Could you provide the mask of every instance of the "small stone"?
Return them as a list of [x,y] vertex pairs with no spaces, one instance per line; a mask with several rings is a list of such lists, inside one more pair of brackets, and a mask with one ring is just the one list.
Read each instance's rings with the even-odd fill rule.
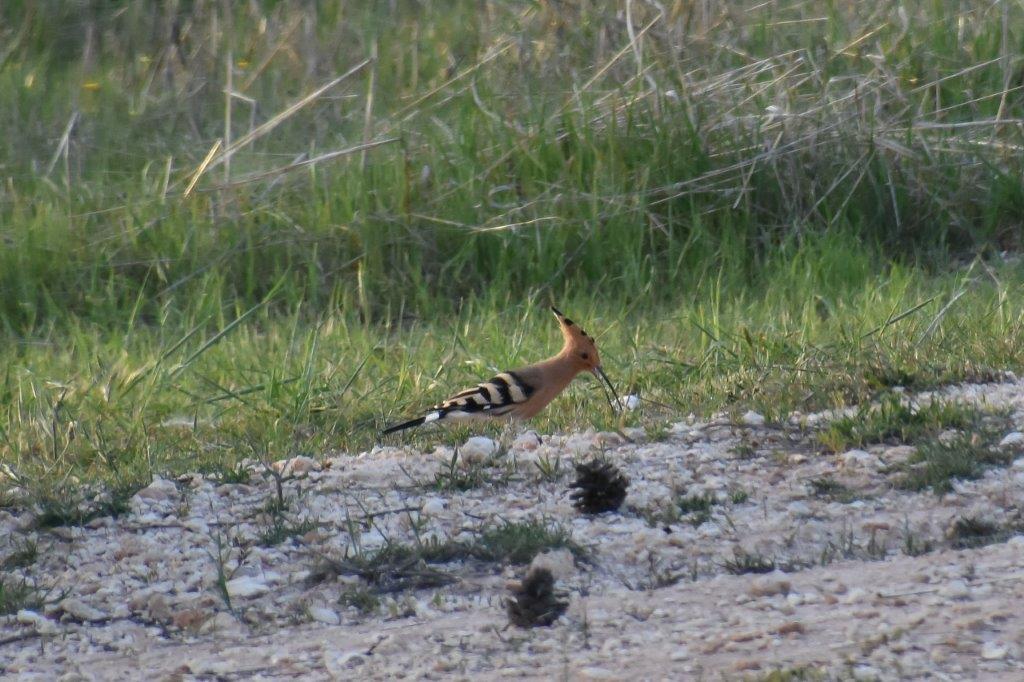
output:
[[53,621],[34,611],[22,609],[18,611],[16,615],[17,622],[26,625],[31,625],[38,634],[53,634],[58,631],[58,627]]
[[865,600],[868,595],[867,591],[859,587],[854,587],[844,594],[841,600],[843,603],[850,604],[858,603]]
[[444,511],[445,503],[443,499],[434,497],[436,498],[429,498],[425,500],[421,507],[421,513],[430,516],[436,516]]
[[570,579],[575,575],[576,571],[574,558],[571,552],[566,549],[560,549],[558,550],[552,550],[538,554],[534,558],[531,563],[529,573],[536,569],[543,568],[549,570],[556,580],[563,581]]
[[512,444],[512,449],[520,451],[532,451],[537,449],[541,444],[541,438],[536,431],[529,430],[516,437]]
[[34,611],[24,609],[17,611],[16,618],[18,623],[28,625],[36,625],[40,622],[46,620],[46,618],[40,614]]
[[308,609],[310,617],[317,622],[328,625],[339,625],[341,621],[340,616],[334,610],[321,606],[310,606]]
[[904,463],[914,455],[917,451],[916,446],[906,445],[899,445],[890,447],[886,449],[882,458],[886,464],[890,465]]
[[87,622],[103,620],[107,618],[107,614],[93,607],[86,604],[80,600],[75,598],[67,598],[60,603],[60,607],[66,614],[79,621]]
[[1006,645],[1000,642],[987,641],[982,645],[981,652],[981,657],[986,660],[1000,660],[1006,658],[1008,651]]
[[227,581],[226,586],[229,597],[250,597],[262,595],[269,591],[269,586],[262,581],[254,577],[248,576],[243,576]]
[[324,651],[323,656],[324,667],[330,676],[336,679],[351,679],[352,675],[350,671],[363,665],[366,661],[364,652],[361,649],[341,652],[331,651]]
[[787,512],[799,518],[807,518],[813,516],[814,512],[808,504],[802,501],[795,501],[787,505]]
[[498,446],[497,442],[490,438],[479,436],[475,436],[469,438],[459,449],[459,456],[464,462],[474,463],[482,461],[493,454],[498,450]]
[[1017,431],[1013,431],[1004,436],[999,445],[1000,448],[1013,449],[1020,449],[1024,448],[1024,433]]
[[640,404],[640,399],[638,395],[629,394],[620,399],[620,403],[621,407],[630,411],[637,409]]
[[776,631],[779,635],[802,634],[805,632],[804,626],[798,621],[791,621],[781,625]]
[[177,495],[177,488],[174,482],[162,478],[158,476],[154,476],[153,480],[147,487],[143,488],[136,493],[134,498],[138,500],[157,501],[165,501]]
[[189,631],[198,631],[202,626],[210,617],[209,613],[199,609],[186,609],[175,613],[171,621],[173,626],[179,629]]
[[622,677],[607,669],[595,666],[583,667],[577,671],[576,679],[589,680],[611,680],[620,679]]
[[200,628],[201,634],[209,634],[213,632],[232,632],[240,630],[241,627],[236,618],[226,612],[218,612],[214,617],[204,622]]
[[787,594],[790,590],[791,584],[788,580],[767,576],[761,576],[753,580],[750,585],[747,592],[752,596],[756,597],[771,596],[780,594],[782,595]]
[[970,589],[963,580],[954,580],[940,588],[939,593],[942,596],[955,599],[970,597]]
[[165,622],[172,620],[172,614],[166,598],[163,594],[155,593],[149,596],[145,604],[145,610],[149,618],[156,621]]
[[875,470],[881,466],[881,460],[876,456],[863,450],[855,449],[843,453],[840,457],[843,466],[847,468],[855,468]]
[[875,667],[867,665],[858,665],[853,668],[852,673],[853,679],[859,682],[872,682],[881,679],[881,672]]
[[764,425],[766,420],[764,416],[752,410],[745,413],[741,418],[741,423],[744,425],[754,427],[759,427]]
[[292,476],[305,474],[318,469],[317,461],[307,456],[300,456],[276,461],[270,466],[276,471],[285,476]]

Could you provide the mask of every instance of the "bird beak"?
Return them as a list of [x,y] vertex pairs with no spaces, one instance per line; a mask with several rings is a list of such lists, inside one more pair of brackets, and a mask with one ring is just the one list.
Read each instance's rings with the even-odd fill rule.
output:
[[[604,389],[605,383],[611,391],[611,395],[610,397],[607,391],[605,391],[608,401],[614,412],[618,412],[621,408],[621,402],[615,389],[609,379],[600,366],[595,366],[592,371],[596,377],[603,380],[602,389]],[[616,402],[612,402],[611,396],[613,396]]]

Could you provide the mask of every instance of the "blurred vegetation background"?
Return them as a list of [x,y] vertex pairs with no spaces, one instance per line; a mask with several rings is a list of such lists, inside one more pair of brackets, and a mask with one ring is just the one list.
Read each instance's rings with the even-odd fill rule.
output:
[[441,397],[446,388],[543,355],[558,343],[544,305],[556,300],[600,337],[610,367],[626,388],[649,398],[647,417],[595,416],[598,403],[577,392],[538,423],[542,429],[617,422],[752,405],[775,415],[863,399],[881,386],[991,377],[1020,365],[1022,173],[1024,6],[1009,2],[725,2],[721,0],[280,2],[7,0],[0,10],[0,215],[0,457],[13,478],[37,470],[62,480],[217,463],[257,450],[279,454],[368,446],[381,422]]

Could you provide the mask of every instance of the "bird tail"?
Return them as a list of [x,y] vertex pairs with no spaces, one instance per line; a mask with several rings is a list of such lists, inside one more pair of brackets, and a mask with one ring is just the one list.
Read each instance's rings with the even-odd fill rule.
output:
[[385,428],[381,433],[382,436],[417,426],[421,425],[426,421],[425,417],[420,417]]

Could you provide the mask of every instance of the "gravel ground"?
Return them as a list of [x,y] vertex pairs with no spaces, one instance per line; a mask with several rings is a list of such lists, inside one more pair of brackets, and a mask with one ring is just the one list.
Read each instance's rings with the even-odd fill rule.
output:
[[[221,484],[198,475],[155,481],[132,498],[130,513],[76,527],[34,530],[32,514],[0,510],[0,563],[34,542],[38,555],[30,565],[4,573],[50,589],[45,605],[0,618],[0,677],[7,679],[220,679],[298,677],[305,679],[602,679],[759,678],[773,670],[792,669],[830,679],[1024,679],[1024,525],[1024,457],[942,494],[894,489],[892,469],[913,453],[911,446],[880,446],[828,455],[814,441],[814,428],[835,415],[794,415],[786,424],[769,424],[752,412],[737,420],[683,421],[655,437],[641,432],[558,435],[522,434],[500,459],[490,452],[495,443],[476,437],[460,449],[459,472],[485,471],[493,482],[459,492],[434,485],[437,472],[447,472],[452,451],[441,446],[429,454],[391,446],[314,461],[302,457],[273,465],[285,478],[284,541],[266,547],[276,480],[257,466],[249,483]],[[529,520],[564,530],[587,552],[583,559],[557,548],[533,560],[552,571],[570,607],[551,627],[510,627],[504,604],[512,581],[522,578],[528,567],[472,558],[431,567],[452,584],[381,594],[377,605],[362,610],[340,599],[369,594],[360,577],[322,570],[356,551],[366,557],[388,543],[479,542],[482,530]],[[573,508],[568,494],[573,462],[600,455],[615,463],[632,482],[621,511],[586,517]],[[997,384],[953,386],[938,392],[945,398],[1008,408],[1011,415],[1002,447],[1015,454],[1024,442],[1024,382],[1010,380]],[[958,550],[955,529],[964,518],[1003,530],[985,546]],[[676,518],[664,514],[678,496],[706,496],[711,506]],[[544,475],[540,469],[557,461],[562,469]],[[822,489],[823,478],[843,486]]]

